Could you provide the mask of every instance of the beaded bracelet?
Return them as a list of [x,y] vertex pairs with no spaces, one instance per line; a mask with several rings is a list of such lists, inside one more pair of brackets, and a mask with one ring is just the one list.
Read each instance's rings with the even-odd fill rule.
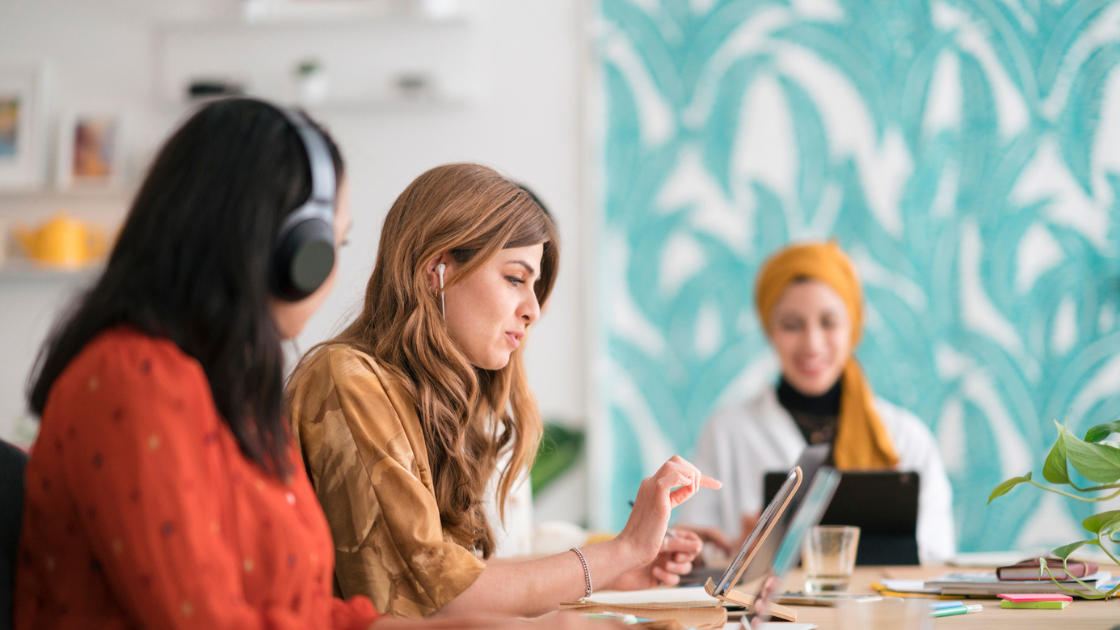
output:
[[581,551],[576,547],[569,549],[577,555],[581,562],[585,576],[586,586],[586,592],[585,597],[590,597],[593,591],[589,568],[585,558]]

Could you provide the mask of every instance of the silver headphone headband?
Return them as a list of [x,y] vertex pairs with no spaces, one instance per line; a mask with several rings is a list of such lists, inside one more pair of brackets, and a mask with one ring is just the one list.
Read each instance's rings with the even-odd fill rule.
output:
[[337,184],[333,160],[323,137],[300,112],[287,107],[277,106],[276,108],[290,123],[299,135],[309,162],[312,190],[309,198],[301,207],[287,216],[281,225],[280,234],[284,233],[293,226],[312,218],[320,218],[329,225],[333,223],[334,205]]

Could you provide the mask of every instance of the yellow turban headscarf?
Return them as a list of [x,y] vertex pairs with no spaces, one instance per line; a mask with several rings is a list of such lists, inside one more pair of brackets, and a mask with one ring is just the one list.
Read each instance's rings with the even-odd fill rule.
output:
[[[838,294],[847,306],[851,322],[851,346],[853,353],[861,335],[862,325],[862,290],[853,265],[845,253],[833,242],[795,245],[780,251],[769,258],[759,273],[756,289],[756,303],[763,328],[768,330],[772,311],[785,289],[795,280],[807,278],[824,282]],[[838,427],[833,447],[833,459],[840,470],[894,467],[899,461],[887,433],[873,406],[873,393],[853,355],[843,369]]]

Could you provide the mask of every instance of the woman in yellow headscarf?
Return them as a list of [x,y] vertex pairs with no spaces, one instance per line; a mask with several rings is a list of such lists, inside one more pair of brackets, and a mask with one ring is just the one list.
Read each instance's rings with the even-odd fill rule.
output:
[[708,423],[698,443],[693,463],[724,482],[723,491],[698,495],[680,508],[682,521],[702,532],[707,528],[713,541],[721,541],[720,531],[733,538],[741,529],[748,534],[763,506],[763,479],[766,472],[790,469],[807,444],[831,443],[832,461],[840,470],[867,469],[911,470],[920,473],[920,489],[917,540],[922,560],[944,560],[955,553],[951,488],[933,437],[927,427],[913,414],[876,397],[853,354],[862,332],[862,290],[852,262],[834,242],[791,245],[770,257],[759,273],[755,293],[758,315],[781,366],[781,376],[776,386],[765,388],[752,399],[719,412]]

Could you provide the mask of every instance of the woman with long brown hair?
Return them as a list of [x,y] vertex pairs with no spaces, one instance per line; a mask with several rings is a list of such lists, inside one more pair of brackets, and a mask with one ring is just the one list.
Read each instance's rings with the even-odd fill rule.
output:
[[[310,352],[294,375],[288,391],[293,427],[336,543],[336,593],[369,595],[380,612],[407,617],[470,611],[530,616],[556,609],[559,602],[575,600],[598,588],[639,588],[678,581],[701,546],[696,536],[665,537],[670,510],[704,486],[720,486],[677,456],[641,485],[629,522],[616,539],[545,558],[517,561],[494,561],[494,525],[487,517],[483,499],[488,481],[498,473],[496,504],[501,506],[535,454],[542,430],[539,410],[527,383],[522,354],[523,340],[554,286],[559,260],[558,234],[549,216],[530,194],[487,167],[452,163],[421,174],[397,199],[385,220],[376,262],[360,315],[343,333]],[[509,464],[498,471],[500,457],[508,457]]]

